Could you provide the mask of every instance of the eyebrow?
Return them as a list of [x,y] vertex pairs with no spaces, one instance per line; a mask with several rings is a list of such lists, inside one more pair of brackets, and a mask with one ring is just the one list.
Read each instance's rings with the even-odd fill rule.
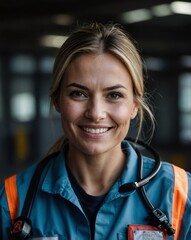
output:
[[105,88],[104,90],[108,91],[111,90],[120,89],[118,88],[128,89],[126,87],[120,84],[115,84],[117,85],[114,85],[110,87]]
[[[104,89],[104,91],[109,91],[121,88],[126,89],[128,89],[126,87],[120,84],[116,84],[116,85],[111,86]],[[69,84],[65,87],[69,88],[70,87],[75,87],[86,90],[89,90],[89,88],[83,85],[76,83],[70,83],[72,84]]]
[[69,84],[65,87],[67,88],[71,87],[75,87],[86,90],[90,90],[85,86],[77,83],[73,83]]

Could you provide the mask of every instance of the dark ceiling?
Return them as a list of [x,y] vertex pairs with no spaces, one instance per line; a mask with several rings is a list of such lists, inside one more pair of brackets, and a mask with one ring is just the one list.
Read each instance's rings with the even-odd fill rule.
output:
[[[149,10],[161,4],[169,4],[173,1],[154,0],[130,0],[132,1],[124,0],[79,0],[20,0],[15,1],[13,0],[0,1],[0,51],[8,51],[24,49],[28,49],[30,50],[43,48],[39,43],[39,39],[44,35],[65,35],[73,29],[78,24],[93,21],[108,22],[121,23],[144,50],[145,53],[150,54],[156,54],[171,55],[175,54],[182,55],[191,55],[191,15],[174,13],[170,15],[161,17],[157,16],[154,16],[149,20],[132,23],[128,22],[127,23],[123,22],[120,16],[125,12],[143,8]],[[67,23],[59,24],[54,22],[55,16],[66,14],[71,16]]]

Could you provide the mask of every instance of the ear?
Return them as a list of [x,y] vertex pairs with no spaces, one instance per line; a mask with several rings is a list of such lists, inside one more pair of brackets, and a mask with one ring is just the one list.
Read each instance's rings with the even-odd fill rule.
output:
[[60,103],[58,97],[54,102],[54,106],[56,110],[56,111],[60,113]]
[[137,104],[135,101],[131,114],[131,119],[134,119],[137,115],[139,108],[138,102]]

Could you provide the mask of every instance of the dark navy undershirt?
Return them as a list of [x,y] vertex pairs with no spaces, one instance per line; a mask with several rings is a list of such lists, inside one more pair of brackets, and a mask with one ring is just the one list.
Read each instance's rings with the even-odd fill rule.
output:
[[79,184],[73,175],[68,167],[67,168],[68,176],[71,183],[73,189],[83,209],[85,214],[88,219],[90,227],[91,233],[91,238],[92,240],[94,239],[95,227],[95,221],[97,213],[102,204],[104,199],[106,195],[97,196],[93,196],[86,193],[84,190]]

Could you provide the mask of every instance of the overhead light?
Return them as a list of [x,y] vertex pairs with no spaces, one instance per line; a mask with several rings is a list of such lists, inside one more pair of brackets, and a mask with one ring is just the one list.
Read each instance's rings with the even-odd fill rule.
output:
[[180,60],[181,64],[183,67],[187,67],[190,68],[191,66],[191,55],[184,55],[186,56],[182,56]]
[[153,17],[152,16],[151,11],[147,9],[136,9],[138,10],[134,10],[123,13],[121,17],[122,21],[124,21],[126,23],[132,23],[144,21],[149,20]]
[[54,16],[52,19],[53,23],[60,25],[62,25],[66,26],[71,25],[74,21],[74,17],[70,15],[66,14],[61,14]]
[[152,14],[157,17],[162,17],[170,15],[174,14],[173,13],[171,9],[169,4],[160,4],[162,5],[157,5],[152,7],[151,10],[152,10]]
[[60,48],[63,43],[65,42],[68,37],[66,36],[50,35],[45,35],[47,36],[43,36],[40,40],[41,45],[47,47],[51,47]]
[[175,1],[176,2],[172,2],[170,5],[171,9],[174,13],[181,14],[191,15],[191,2],[187,2]]
[[174,14],[182,14],[191,15],[191,2],[175,1],[169,4],[162,4],[154,6],[149,9],[140,9],[124,12],[121,16],[121,20],[125,23],[132,23],[144,21],[152,19],[154,16],[158,17],[162,17]]

